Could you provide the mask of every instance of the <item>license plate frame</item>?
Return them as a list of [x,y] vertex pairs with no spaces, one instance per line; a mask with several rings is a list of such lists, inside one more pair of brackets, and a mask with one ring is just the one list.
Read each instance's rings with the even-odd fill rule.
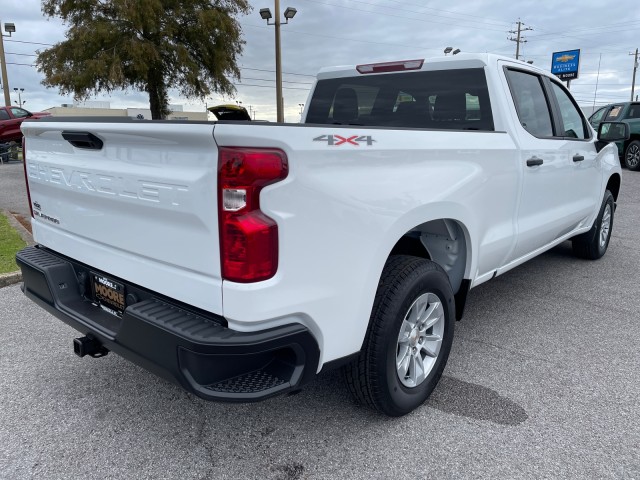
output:
[[112,278],[102,274],[92,272],[90,276],[91,280],[91,287],[93,299],[98,306],[104,311],[119,318],[122,318],[126,305],[126,288],[123,283],[113,280]]

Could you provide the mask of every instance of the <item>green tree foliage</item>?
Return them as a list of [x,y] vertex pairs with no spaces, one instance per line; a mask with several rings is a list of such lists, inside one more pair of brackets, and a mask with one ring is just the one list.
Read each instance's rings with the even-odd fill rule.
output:
[[38,70],[45,75],[44,85],[59,88],[61,94],[73,94],[75,99],[86,99],[90,94],[130,88],[148,92],[153,120],[165,118],[168,113],[168,88],[177,88],[185,97],[201,99],[213,93],[232,94],[235,90],[228,77],[239,78],[240,72],[235,61],[242,51],[241,29],[234,16],[250,12],[249,0],[42,0],[42,12],[49,17],[60,17],[68,27],[65,40],[40,53],[37,59]]

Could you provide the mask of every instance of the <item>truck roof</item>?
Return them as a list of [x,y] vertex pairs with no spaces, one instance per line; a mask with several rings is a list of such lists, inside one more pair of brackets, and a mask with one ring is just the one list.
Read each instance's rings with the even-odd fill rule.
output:
[[[407,54],[404,58],[388,59],[383,59],[372,61],[366,61],[356,65],[331,66],[320,69],[317,75],[318,80],[331,78],[357,76],[362,74],[357,68],[364,65],[395,64],[400,64],[414,60],[423,60],[421,67],[406,69],[412,71],[424,71],[450,69],[473,68],[477,68],[487,66],[495,63],[500,60],[516,64],[538,73],[550,75],[549,71],[516,59],[506,56],[487,53],[461,53],[457,55],[441,56],[426,58],[418,54],[414,55]],[[401,67],[394,71],[378,72],[381,73],[395,73],[402,70]]]

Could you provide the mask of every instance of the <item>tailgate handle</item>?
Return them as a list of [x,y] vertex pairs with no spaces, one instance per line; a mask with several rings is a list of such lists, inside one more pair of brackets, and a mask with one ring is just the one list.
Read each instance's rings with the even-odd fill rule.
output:
[[66,140],[72,145],[77,148],[94,150],[98,150],[102,149],[103,145],[103,141],[95,135],[89,132],[82,132],[62,131],[62,137]]

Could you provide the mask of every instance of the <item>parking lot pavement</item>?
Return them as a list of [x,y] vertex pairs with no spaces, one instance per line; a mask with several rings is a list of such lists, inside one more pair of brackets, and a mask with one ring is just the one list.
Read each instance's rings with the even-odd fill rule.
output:
[[30,216],[29,208],[26,191],[23,166],[22,162],[13,162],[0,164],[0,211],[4,209],[14,213],[18,213],[26,218]]
[[471,292],[464,320],[457,324],[453,351],[441,383],[425,406],[400,419],[389,419],[352,404],[338,372],[324,373],[298,395],[272,399],[260,404],[236,405],[207,403],[112,354],[98,360],[75,357],[70,340],[78,334],[25,299],[17,285],[0,290],[0,478],[243,478],[291,479],[482,478],[589,478],[640,479],[640,322],[638,318],[640,273],[640,175],[625,170],[610,250],[604,258],[594,263],[573,258],[568,242]]

